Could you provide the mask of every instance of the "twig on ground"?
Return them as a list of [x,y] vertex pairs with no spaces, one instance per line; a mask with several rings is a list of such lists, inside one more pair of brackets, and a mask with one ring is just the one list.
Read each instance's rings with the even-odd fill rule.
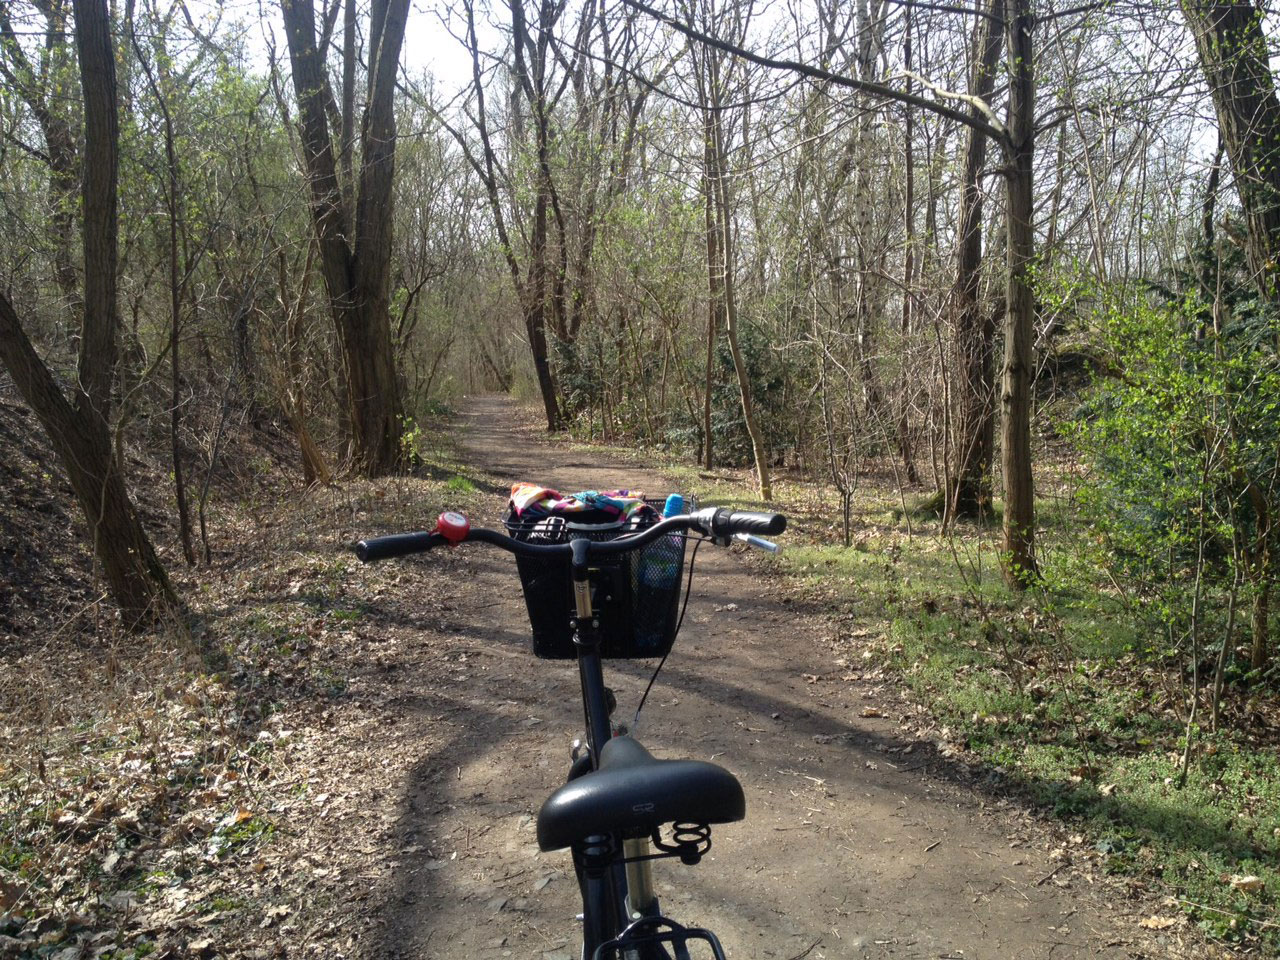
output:
[[818,946],[822,943],[821,939],[816,940],[808,947],[800,953],[788,959],[789,960],[802,960],[806,957]]
[[1055,875],[1068,866],[1068,864],[1064,863],[1056,867],[1049,873],[1035,881],[1035,886],[1040,886],[1052,879]]

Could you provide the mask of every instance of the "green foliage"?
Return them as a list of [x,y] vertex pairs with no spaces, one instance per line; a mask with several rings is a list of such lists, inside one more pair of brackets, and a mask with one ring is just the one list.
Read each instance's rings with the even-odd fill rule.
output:
[[269,838],[275,832],[275,824],[263,817],[249,814],[245,811],[233,811],[227,815],[214,832],[209,845],[210,852],[217,857],[221,857]]
[[1277,507],[1277,446],[1280,442],[1280,370],[1275,347],[1280,331],[1276,313],[1246,295],[1220,302],[1217,324],[1211,309],[1194,292],[1181,297],[1129,296],[1099,290],[1094,320],[1115,375],[1104,379],[1080,410],[1071,430],[1086,464],[1080,492],[1100,556],[1177,649],[1188,636],[1196,601],[1201,621],[1214,617],[1220,629],[1232,582],[1249,582],[1254,593],[1270,589],[1271,571],[1259,562],[1270,534],[1268,520]]
[[409,417],[401,417],[402,425],[402,431],[400,439],[401,461],[408,465],[417,467],[422,461],[421,449],[424,437],[421,425]]
[[476,493],[478,489],[474,483],[466,477],[461,475],[455,475],[446,482],[446,489],[451,492],[456,493],[469,494]]

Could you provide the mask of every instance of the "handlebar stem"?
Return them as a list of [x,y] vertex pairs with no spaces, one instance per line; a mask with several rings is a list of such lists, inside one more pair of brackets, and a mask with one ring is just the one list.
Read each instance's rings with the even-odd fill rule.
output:
[[589,621],[593,615],[589,576],[589,566],[591,541],[584,538],[570,540],[571,560],[571,568],[576,611],[579,621]]

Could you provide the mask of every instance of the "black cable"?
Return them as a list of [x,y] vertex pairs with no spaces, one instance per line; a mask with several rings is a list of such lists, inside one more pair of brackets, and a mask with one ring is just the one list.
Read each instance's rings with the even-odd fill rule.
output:
[[691,589],[695,562],[699,547],[706,538],[697,538],[690,559],[684,599],[676,626],[673,634],[672,645],[662,657],[654,671],[645,689],[634,716],[632,726],[632,733],[638,728],[639,715],[656,680],[674,646],[675,640],[678,636],[682,625],[691,595]]

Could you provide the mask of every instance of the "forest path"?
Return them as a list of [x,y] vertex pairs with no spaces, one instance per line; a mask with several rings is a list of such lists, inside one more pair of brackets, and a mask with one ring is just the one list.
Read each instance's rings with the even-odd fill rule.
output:
[[[861,718],[870,691],[833,664],[821,617],[738,556],[708,547],[701,551],[685,628],[642,716],[640,736],[656,756],[713,759],[736,773],[747,793],[747,821],[715,828],[713,853],[696,868],[660,860],[654,871],[666,914],[718,932],[731,958],[1063,958],[1157,956],[1134,921],[1102,901],[1110,886],[1096,886],[1049,855],[1050,837],[1029,816],[946,778],[930,746],[917,744],[890,719]],[[513,560],[477,546],[423,561],[448,564],[448,591],[436,607],[454,622],[402,627],[416,652],[390,670],[394,736],[369,749],[369,762],[402,769],[387,786],[401,791],[399,816],[387,820],[395,863],[379,865],[371,956],[576,959],[576,887],[567,853],[539,854],[531,821],[543,799],[564,780],[570,743],[581,731],[578,679],[572,662],[538,661],[525,651],[527,621]],[[511,480],[534,479],[566,491],[626,486],[657,494],[668,489],[660,474],[556,444],[520,422],[522,413],[506,398],[480,397],[467,400],[457,435],[469,475],[501,500]],[[619,716],[630,719],[652,663],[610,662],[606,677],[619,696]],[[405,751],[398,764],[376,754]]]

